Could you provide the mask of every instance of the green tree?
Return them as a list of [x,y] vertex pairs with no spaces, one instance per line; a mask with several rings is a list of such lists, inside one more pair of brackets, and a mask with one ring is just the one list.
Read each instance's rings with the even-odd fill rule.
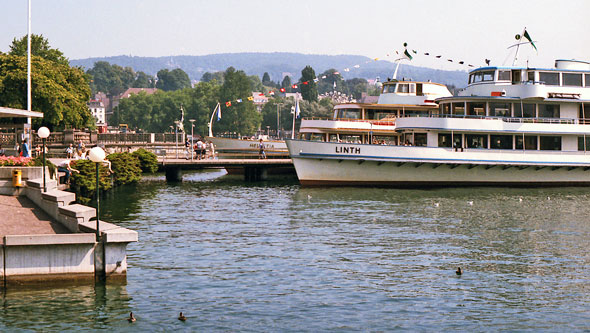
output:
[[116,64],[112,65],[105,61],[99,61],[94,64],[93,68],[90,69],[86,72],[92,77],[91,82],[91,88],[93,93],[100,92],[104,92],[111,96],[115,96],[120,94],[133,85],[136,80],[136,74],[131,67],[126,67],[124,68]]
[[292,92],[292,86],[291,79],[289,76],[285,76],[282,81],[281,84],[281,88],[283,88],[287,91],[285,92]]
[[[224,74],[224,83],[221,88],[220,93],[220,102],[232,101],[232,105],[228,106],[222,104],[222,118],[218,125],[220,131],[228,131],[237,132],[243,135],[253,135],[260,126],[261,116],[256,110],[253,103],[246,98],[251,96],[251,90],[250,81],[247,75],[242,71],[236,71],[233,67],[229,67]],[[242,99],[243,103],[235,103],[237,99]]]
[[308,65],[302,71],[302,76],[300,80],[301,84],[299,85],[303,99],[307,101],[318,101],[318,93],[317,86],[314,80],[316,77],[315,72],[312,67]]
[[214,80],[216,80],[219,84],[223,84],[223,78],[224,72],[221,71],[213,73],[207,72],[206,72],[203,74],[200,81],[203,82],[210,82]]
[[279,122],[281,131],[286,129],[287,130],[291,130],[292,126],[293,116],[290,109],[294,106],[294,102],[292,98],[287,99],[278,97],[276,97],[269,100],[264,106],[262,110],[262,119],[261,128],[264,129],[268,126],[274,131],[277,127],[277,117],[280,117]]
[[319,81],[318,88],[318,93],[323,94],[335,90],[334,87],[335,85],[337,91],[342,91],[343,87],[343,80],[341,75],[334,69],[329,69],[320,74],[321,77],[326,77]]
[[158,80],[156,84],[156,88],[161,89],[165,91],[171,91],[178,90],[191,87],[191,83],[187,73],[180,68],[177,68],[171,71],[167,69],[163,69],[157,72]]
[[155,78],[141,71],[140,71],[136,73],[136,77],[132,85],[133,88],[154,88],[155,86]]
[[274,84],[271,80],[269,75],[268,72],[264,72],[262,79],[262,84],[268,86],[270,86]]
[[[48,40],[41,35],[31,34],[31,54],[34,56],[38,56],[44,59],[63,65],[69,65],[69,61],[59,49],[54,49],[50,47]],[[26,35],[19,39],[14,39],[10,47],[9,55],[27,57],[27,43],[28,39]]]
[[262,92],[264,93],[266,89],[264,88],[263,84],[260,80],[260,78],[256,75],[250,75],[252,76],[248,76],[248,78],[250,82],[250,91],[255,91]]
[[[44,118],[33,120],[34,127],[41,125],[47,126],[54,131],[69,127],[81,128],[88,127],[94,127],[94,120],[86,104],[90,97],[90,90],[87,77],[81,69],[35,56],[33,55],[31,64],[32,86],[32,109],[44,112]],[[0,54],[0,105],[7,107],[26,109],[27,101],[27,59],[23,56]]]

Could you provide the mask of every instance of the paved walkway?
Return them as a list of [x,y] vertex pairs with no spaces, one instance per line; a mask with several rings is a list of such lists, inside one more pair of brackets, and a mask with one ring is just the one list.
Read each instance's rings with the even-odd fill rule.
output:
[[0,195],[0,245],[4,242],[3,236],[8,235],[50,234],[59,234],[70,233],[68,229],[48,216],[44,211],[37,207],[34,203],[24,196],[17,197]]

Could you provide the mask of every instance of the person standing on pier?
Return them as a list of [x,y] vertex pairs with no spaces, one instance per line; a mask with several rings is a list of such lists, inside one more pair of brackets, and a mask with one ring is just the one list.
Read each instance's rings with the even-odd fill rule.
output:
[[30,149],[28,143],[27,144],[27,139],[26,137],[23,141],[21,150],[22,154],[22,157],[31,157],[30,153]]
[[259,159],[266,159],[265,148],[265,146],[262,138],[261,140],[260,138],[259,143]]
[[199,138],[196,145],[197,145],[197,160],[200,160],[202,156],[204,148],[204,146],[203,141]]

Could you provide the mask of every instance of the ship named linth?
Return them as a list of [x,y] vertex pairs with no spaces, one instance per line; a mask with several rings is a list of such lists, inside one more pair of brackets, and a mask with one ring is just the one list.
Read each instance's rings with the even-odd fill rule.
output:
[[[409,96],[425,95],[423,83],[400,81],[385,82],[378,105],[340,105],[335,108],[334,119],[325,121],[321,126],[310,126],[310,122],[302,121],[300,139],[287,142],[300,182],[305,185],[391,185],[400,187],[480,185],[499,186],[541,186],[590,185],[590,66],[588,62],[572,60],[556,60],[553,68],[543,68],[488,66],[470,71],[468,86],[456,96],[436,97],[436,106],[429,105],[427,97],[409,106],[399,101]],[[339,123],[354,123],[353,128],[339,125]],[[388,114],[384,118],[384,108]]]

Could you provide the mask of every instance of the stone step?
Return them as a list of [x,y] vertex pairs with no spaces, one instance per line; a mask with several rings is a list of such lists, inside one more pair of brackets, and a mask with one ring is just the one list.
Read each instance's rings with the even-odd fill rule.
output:
[[75,193],[65,191],[57,190],[49,190],[51,191],[43,192],[41,197],[45,200],[53,202],[57,202],[59,207],[66,206],[73,202],[76,200]]

